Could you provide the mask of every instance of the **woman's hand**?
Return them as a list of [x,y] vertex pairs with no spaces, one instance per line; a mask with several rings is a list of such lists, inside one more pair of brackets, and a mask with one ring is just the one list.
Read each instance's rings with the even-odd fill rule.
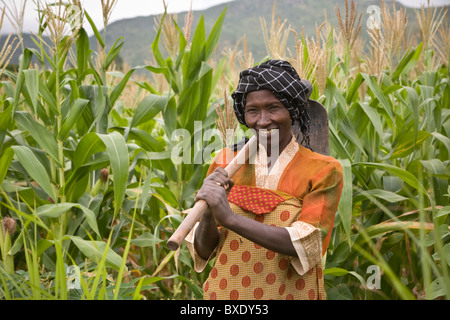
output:
[[[233,180],[228,178],[227,172],[223,168],[219,167],[204,180],[203,185],[196,195],[195,201],[202,200],[206,201],[213,217],[219,225],[225,226],[231,215],[234,215],[228,203],[227,192],[231,189],[234,184]],[[211,219],[209,212],[204,215],[205,219]]]
[[199,255],[206,260],[214,249],[219,241],[219,235],[217,229],[218,224],[272,251],[293,256],[296,256],[296,252],[289,235],[288,231],[284,228],[265,224],[257,221],[234,213],[231,209],[229,204],[225,187],[231,188],[234,184],[233,180],[229,179],[225,170],[219,167],[205,179],[202,187],[199,191],[195,200],[205,200],[208,204],[209,209],[202,217],[196,233],[195,247]]

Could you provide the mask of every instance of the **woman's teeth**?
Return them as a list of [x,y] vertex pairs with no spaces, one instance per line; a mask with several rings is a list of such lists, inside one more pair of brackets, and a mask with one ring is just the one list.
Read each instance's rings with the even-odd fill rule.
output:
[[268,136],[272,133],[272,129],[261,129],[259,130],[258,131],[259,135],[264,136]]

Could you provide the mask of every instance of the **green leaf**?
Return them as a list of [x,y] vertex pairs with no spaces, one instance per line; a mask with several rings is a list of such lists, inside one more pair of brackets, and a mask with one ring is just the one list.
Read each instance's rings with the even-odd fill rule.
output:
[[370,199],[370,197],[374,197],[382,199],[392,203],[408,200],[408,198],[402,196],[390,191],[379,189],[370,189],[372,190],[363,191],[363,192],[359,194],[354,196],[354,201],[355,203],[367,198]]
[[352,210],[353,207],[352,202],[352,168],[350,160],[342,159],[340,161],[343,171],[343,188],[341,198],[338,207],[339,213],[345,233],[347,234],[349,241],[350,241],[351,232]]
[[81,75],[83,75],[88,67],[89,57],[90,53],[89,42],[89,37],[84,28],[80,28],[78,34],[78,38],[76,42],[77,56],[77,69],[79,80],[78,78],[79,84],[82,79],[81,80]]
[[374,95],[378,100],[383,108],[382,109],[388,116],[387,120],[389,121],[391,127],[394,126],[395,122],[392,107],[392,105],[387,95],[385,95],[379,86],[375,79],[374,79],[370,76],[366,74],[362,74],[363,78],[364,78],[366,83]]
[[178,46],[179,48],[177,59],[175,63],[175,69],[178,70],[181,64],[187,44],[187,41],[183,33],[183,32],[175,20],[174,18],[173,21],[178,31],[179,37],[179,42]]
[[68,116],[64,120],[62,124],[61,128],[59,132],[59,137],[63,142],[68,136],[70,131],[74,128],[77,121],[82,114],[82,113],[87,105],[88,105],[89,101],[84,99],[79,98],[75,101],[70,109]]
[[28,92],[30,96],[33,110],[34,114],[38,113],[37,112],[38,97],[39,91],[39,70],[37,69],[29,69],[23,71],[25,78],[25,82]]
[[74,157],[74,168],[78,168],[87,163],[91,157],[93,155],[97,153],[105,150],[105,144],[99,143],[101,140],[95,132],[92,132],[85,135],[80,141],[77,146],[75,150]]
[[14,155],[14,153],[13,149],[9,148],[7,148],[0,158],[0,187],[6,175]]
[[[435,219],[442,217],[445,217],[449,215],[450,213],[450,206],[445,206],[441,208],[437,211],[433,217]],[[448,259],[450,259],[450,254],[449,252]],[[450,267],[450,264],[449,265]]]
[[349,153],[347,149],[344,145],[344,144],[340,138],[339,135],[334,127],[334,126],[330,121],[329,125],[330,133],[330,147],[337,155],[340,159],[352,159],[352,157]]
[[164,20],[166,17],[166,13],[165,11],[163,15],[161,18],[159,27],[157,33],[153,42],[152,43],[152,49],[153,57],[154,55],[156,61],[160,67],[167,67],[164,59],[160,50],[159,49],[159,42],[161,34],[161,30],[163,25]]
[[377,114],[376,110],[366,103],[363,102],[358,105],[363,109],[363,110],[370,120],[370,122],[373,126],[375,130],[380,138],[383,137],[383,126],[378,113]]
[[84,11],[85,17],[86,17],[94,33],[95,37],[99,43],[102,48],[105,48],[105,44],[102,37],[99,32],[95,24],[92,19],[89,15],[85,9]]
[[38,240],[36,248],[37,250],[37,257],[40,257],[44,251],[50,247],[54,244],[54,241],[49,240],[45,239],[42,239]]
[[197,80],[197,76],[199,72],[202,61],[204,61],[205,53],[205,27],[204,18],[203,14],[200,18],[195,31],[190,48],[189,54],[183,63],[183,72],[184,76],[183,81],[183,91],[191,87],[193,83]]
[[423,142],[431,136],[431,134],[427,132],[423,131],[416,132],[408,132],[400,134],[396,143],[394,147],[394,151],[390,157],[390,159],[400,158],[405,157],[412,153],[415,150],[420,147]]
[[330,300],[353,300],[353,296],[352,293],[346,284],[340,284],[327,290],[327,299]]
[[5,111],[0,112],[0,132],[2,131],[6,131],[10,125],[11,124],[12,114],[12,107],[13,109],[12,103],[11,105],[4,110]]
[[210,32],[206,41],[205,48],[205,56],[204,61],[208,60],[211,55],[214,51],[220,38],[221,32],[221,31],[225,17],[228,7],[229,6],[226,6],[215,23]]
[[435,176],[442,179],[449,179],[450,177],[443,162],[441,160],[437,159],[433,159],[431,160],[420,160],[420,162],[423,166],[426,172],[431,175]]
[[168,204],[173,207],[177,207],[180,205],[179,204],[175,196],[168,188],[156,187],[155,186],[155,191],[157,191],[159,197],[160,196],[161,197],[164,202],[164,203]]
[[109,247],[107,247],[105,242],[101,241],[93,241],[85,240],[80,237],[76,236],[69,236],[69,237],[82,253],[87,257],[93,261],[98,264],[101,262],[104,253],[106,253],[106,258],[105,262],[107,266],[114,268],[115,270],[119,270],[121,265],[122,259],[118,254]]
[[16,85],[16,89],[14,93],[14,98],[13,109],[12,113],[15,114],[19,105],[20,96],[23,86],[25,82],[25,75],[23,71],[27,69],[28,69],[29,66],[31,62],[32,57],[32,53],[29,49],[25,49],[24,53],[20,56],[19,61],[19,71],[17,76]]
[[140,235],[136,238],[131,240],[131,243],[139,247],[151,247],[155,244],[161,243],[163,240],[159,238],[155,237],[157,238],[155,239],[154,235],[148,232],[144,232],[144,233]]
[[20,130],[28,131],[30,135],[39,145],[41,149],[46,151],[58,164],[63,165],[59,161],[58,149],[58,145],[53,135],[42,125],[34,120],[30,114],[26,112],[16,112],[15,117],[16,122]]
[[143,123],[152,119],[160,112],[165,108],[169,100],[167,96],[162,96],[151,94],[143,99],[138,105],[134,113],[130,126],[130,128],[138,126]]
[[433,137],[438,140],[444,145],[447,150],[449,157],[450,155],[450,139],[448,137],[441,134],[437,132],[432,132]]
[[39,93],[41,96],[43,100],[49,108],[50,109],[56,114],[57,112],[56,102],[55,98],[47,86],[47,85],[44,80],[40,79],[39,86]]
[[118,38],[111,48],[106,58],[105,69],[106,70],[107,70],[114,60],[120,51],[120,50],[124,44],[124,40],[123,37]]
[[419,97],[415,89],[405,86],[404,85],[403,90],[407,92],[407,96],[410,103],[406,103],[406,106],[411,110],[414,117],[414,132],[416,136],[415,136],[417,139],[417,134],[419,131],[420,118],[419,107]]
[[167,136],[171,136],[177,125],[177,107],[175,97],[172,97],[168,102],[164,109],[163,108],[162,113],[164,121],[164,126],[166,130]]
[[80,204],[76,203],[61,203],[59,204],[51,204],[39,206],[36,210],[36,214],[41,217],[56,218],[60,216],[66,212],[74,207],[78,208],[82,210],[89,225],[92,229],[99,237],[101,236],[99,231],[95,214],[93,211]]
[[446,281],[443,277],[439,277],[432,282],[430,287],[425,289],[427,294],[428,297],[433,300],[441,297],[445,297],[448,293],[448,289],[446,289]]
[[111,106],[114,106],[115,103],[121,94],[127,84],[129,79],[135,70],[140,68],[136,67],[138,68],[133,68],[126,73],[123,77],[119,84],[115,86],[113,90],[110,95],[110,102]]
[[421,42],[417,47],[415,50],[408,50],[401,59],[397,66],[392,75],[392,79],[395,80],[399,78],[402,75],[408,72],[412,69],[419,59],[422,51],[423,43]]
[[[88,85],[81,87],[86,97],[90,102],[92,114],[94,116],[93,121],[90,125],[91,127],[96,126],[96,131],[102,133],[106,132],[106,128],[100,126],[101,123],[107,121],[107,117],[105,113],[106,105],[107,107],[107,102],[105,97],[105,93],[108,88],[101,85]],[[98,79],[96,83],[101,83]]]
[[16,156],[31,178],[35,180],[46,193],[54,200],[56,199],[50,180],[44,167],[41,163],[29,148],[25,146],[13,146],[11,147],[14,151]]
[[358,73],[352,83],[348,91],[347,90],[347,95],[346,100],[347,104],[350,104],[357,99],[358,94],[358,90],[363,82],[365,80],[364,79],[361,74],[362,73]]
[[333,268],[328,268],[323,270],[323,274],[326,275],[339,276],[343,276],[349,274],[349,271],[346,270],[342,268],[336,267],[331,267]]
[[401,168],[397,167],[393,165],[381,163],[363,162],[357,162],[352,165],[358,165],[376,168],[386,171],[400,178],[404,181],[409,185],[423,194],[428,196],[426,190],[416,177],[411,173]]
[[124,137],[116,131],[109,134],[98,134],[98,136],[103,142],[106,147],[106,150],[110,160],[114,183],[114,196],[115,204],[114,202],[115,213],[119,212],[125,196],[129,172],[129,159],[127,146]]

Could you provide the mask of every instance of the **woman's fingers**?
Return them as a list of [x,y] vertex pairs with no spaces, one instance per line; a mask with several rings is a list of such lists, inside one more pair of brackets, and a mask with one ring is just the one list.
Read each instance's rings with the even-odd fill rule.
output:
[[204,181],[205,184],[207,180],[208,181],[213,181],[217,186],[222,187],[226,190],[228,190],[234,185],[234,181],[233,180],[228,178],[228,174],[227,173],[223,168],[219,167],[214,170],[214,172],[209,175]]
[[213,204],[215,200],[217,200],[222,197],[227,197],[224,186],[220,185],[221,184],[217,181],[207,180],[205,179],[204,183],[200,190],[198,192],[195,198],[195,201],[201,200],[205,200],[208,204]]

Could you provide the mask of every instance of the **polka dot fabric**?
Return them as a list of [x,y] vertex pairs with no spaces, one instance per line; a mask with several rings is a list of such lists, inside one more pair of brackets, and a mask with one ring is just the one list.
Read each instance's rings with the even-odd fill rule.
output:
[[[284,299],[289,300],[293,299],[312,300],[324,299],[322,267],[320,263],[315,266],[302,276],[298,274],[290,263],[291,257],[273,252],[254,243],[227,229],[221,229],[221,236],[214,266],[203,286],[204,292],[204,299],[217,299],[234,300],[238,299],[255,300]],[[282,202],[271,212],[261,215],[245,210],[233,203],[229,203],[234,212],[269,225],[288,226],[299,218],[301,206],[300,201],[294,197]]]
[[286,199],[276,193],[269,190],[255,187],[242,185],[238,185],[233,187],[230,192],[228,196],[228,200],[233,203],[245,210],[250,211],[256,214],[263,214],[272,211],[280,203]]

